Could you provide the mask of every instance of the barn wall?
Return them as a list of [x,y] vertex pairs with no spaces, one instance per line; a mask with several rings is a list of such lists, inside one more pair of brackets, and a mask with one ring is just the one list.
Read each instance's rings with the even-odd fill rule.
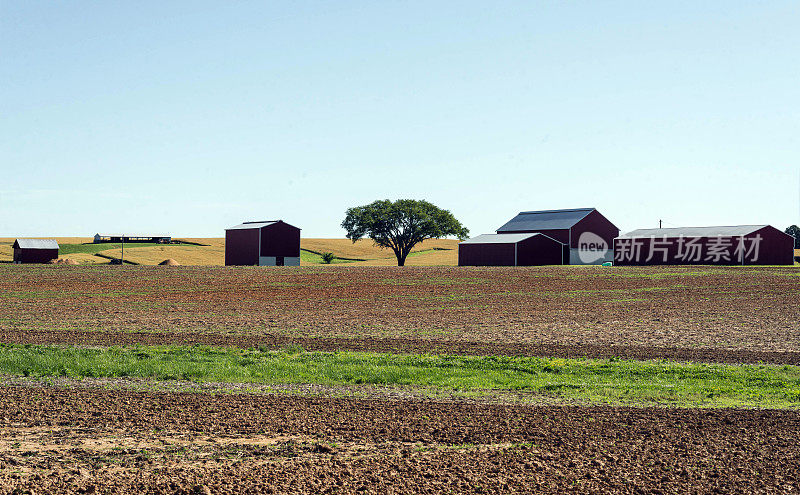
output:
[[[698,238],[697,244],[700,248],[700,256],[681,257],[679,251],[679,238],[659,238],[653,239],[647,238],[635,239],[635,247],[631,247],[630,239],[614,239],[614,265],[788,265],[793,264],[792,253],[793,242],[790,237],[771,227],[767,227],[743,237],[746,257],[743,264],[736,249],[742,240],[741,236],[730,236]],[[712,255],[709,251],[709,247],[721,243],[727,245],[719,250],[720,256]],[[757,254],[750,250],[759,234],[761,238]],[[688,250],[684,246],[684,253]],[[666,254],[660,250],[666,250]]]
[[758,235],[762,236],[761,251],[759,254],[759,264],[784,265],[794,265],[794,238],[791,236],[771,226],[767,226],[752,234],[750,237]]
[[618,228],[599,212],[595,210],[582,219],[573,226],[570,241],[570,248],[575,249],[579,248],[579,240],[581,235],[586,232],[594,233],[605,241],[609,251],[612,249],[614,238],[618,237],[620,232]]
[[518,266],[562,265],[563,261],[563,244],[543,236],[533,236],[518,243],[517,262]]
[[513,243],[505,244],[462,244],[459,244],[459,266],[514,266],[515,260],[515,246]]
[[262,228],[261,231],[261,251],[260,256],[265,257],[300,257],[300,229],[285,223],[281,221]]
[[242,229],[226,230],[225,255],[225,266],[238,265],[259,265],[259,228],[252,229]]
[[13,260],[20,263],[46,263],[59,257],[59,249],[33,249],[15,248]]
[[600,265],[606,262],[613,262],[614,257],[613,246],[613,241],[612,244],[609,244],[609,249],[602,258],[595,259],[590,263],[586,263],[581,257],[581,251],[578,249],[570,249],[567,256],[568,264],[573,265]]
[[300,257],[275,257],[277,256],[265,257],[263,256],[259,258],[259,266],[300,266]]

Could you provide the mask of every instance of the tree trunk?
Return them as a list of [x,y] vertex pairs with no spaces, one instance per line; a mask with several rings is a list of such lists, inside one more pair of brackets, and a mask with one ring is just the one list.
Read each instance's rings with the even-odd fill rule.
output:
[[395,252],[398,262],[398,266],[404,266],[405,264],[406,259],[410,251],[410,249],[403,249],[399,252]]
[[398,266],[404,266],[407,257],[410,253],[412,249],[415,244],[405,244],[394,250],[396,256],[398,261]]

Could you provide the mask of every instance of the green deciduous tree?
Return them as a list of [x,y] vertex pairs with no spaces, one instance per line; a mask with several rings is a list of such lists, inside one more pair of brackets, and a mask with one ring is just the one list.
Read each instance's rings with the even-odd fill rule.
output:
[[464,240],[470,232],[459,223],[451,213],[423,200],[414,200],[402,199],[393,202],[389,200],[378,200],[368,205],[350,208],[346,211],[346,217],[341,225],[347,232],[347,238],[354,242],[365,237],[372,239],[376,245],[392,249],[397,258],[398,266],[404,266],[406,258],[415,245],[427,239],[453,236]]
[[800,249],[800,228],[796,225],[792,225],[786,229],[784,232],[794,237],[794,249]]

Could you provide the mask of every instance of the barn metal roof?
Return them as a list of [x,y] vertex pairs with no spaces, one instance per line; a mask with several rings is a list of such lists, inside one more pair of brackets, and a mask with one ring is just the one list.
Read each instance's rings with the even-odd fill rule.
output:
[[275,221],[259,221],[245,222],[225,230],[253,229],[260,228],[279,222],[277,220]]
[[569,229],[590,213],[596,208],[580,208],[578,209],[548,210],[536,211],[525,211],[520,213],[498,229],[497,233],[527,230],[527,231],[536,230]]
[[52,239],[16,239],[14,245],[15,247],[23,249],[59,249],[59,246],[56,240]]
[[656,229],[638,229],[627,233],[617,238],[652,238],[650,237],[663,238],[665,235],[667,238],[684,237],[698,237],[739,236],[748,235],[756,231],[769,226],[767,225],[741,225],[737,226],[725,226],[691,227],[668,228]]
[[550,237],[543,234],[537,233],[520,233],[516,234],[484,234],[461,242],[460,244],[515,244],[524,240],[537,236]]

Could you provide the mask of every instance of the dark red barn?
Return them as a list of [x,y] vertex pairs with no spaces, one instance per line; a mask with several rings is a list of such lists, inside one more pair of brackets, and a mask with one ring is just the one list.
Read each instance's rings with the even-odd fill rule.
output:
[[459,243],[458,260],[459,266],[525,266],[563,264],[565,253],[563,244],[543,234],[535,233],[523,233],[521,234],[485,234]]
[[59,245],[54,239],[16,239],[13,245],[13,263],[46,263],[59,257]]
[[497,234],[526,233],[541,233],[561,243],[565,246],[566,253],[563,264],[598,264],[612,260],[613,255],[612,250],[613,239],[619,235],[619,229],[594,208],[580,208],[574,209],[531,211],[521,212],[497,230]]
[[793,251],[793,237],[769,225],[742,225],[738,226],[693,227],[654,229],[639,229],[618,237],[614,241],[614,265],[790,265],[794,264]]
[[300,229],[282,221],[270,221],[246,222],[236,226],[226,229],[225,254],[225,265],[280,266],[300,266]]

